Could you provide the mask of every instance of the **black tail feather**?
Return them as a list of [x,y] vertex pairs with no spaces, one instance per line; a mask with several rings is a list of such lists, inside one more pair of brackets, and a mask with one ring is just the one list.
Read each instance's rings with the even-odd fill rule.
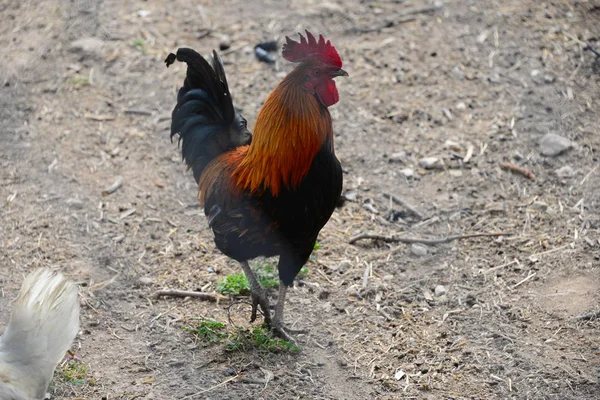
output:
[[246,121],[234,108],[222,62],[219,56],[213,50],[213,56],[210,63],[194,50],[186,48],[179,48],[176,55],[171,53],[165,60],[167,67],[173,64],[176,60],[187,64],[187,74],[183,85],[179,91],[177,103],[172,113],[171,138],[178,134],[182,149],[182,156],[186,163],[193,171],[196,182],[210,161],[221,154],[236,147],[250,143],[251,135],[246,126]]

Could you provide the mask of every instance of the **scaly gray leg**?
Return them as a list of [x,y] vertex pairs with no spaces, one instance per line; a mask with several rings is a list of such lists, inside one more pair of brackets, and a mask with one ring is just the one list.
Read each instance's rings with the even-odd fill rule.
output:
[[252,297],[252,312],[250,322],[254,322],[257,317],[257,310],[259,303],[263,312],[265,324],[268,326],[272,325],[268,298],[263,287],[258,281],[254,272],[250,267],[247,261],[245,261],[240,263],[243,271],[245,274],[249,283]]
[[285,327],[284,322],[284,307],[287,290],[287,286],[280,280],[279,287],[279,294],[277,303],[275,307],[275,314],[273,320],[273,326],[272,328],[276,334],[285,340],[295,343],[295,341],[290,334],[298,334],[307,333],[307,330],[292,330]]

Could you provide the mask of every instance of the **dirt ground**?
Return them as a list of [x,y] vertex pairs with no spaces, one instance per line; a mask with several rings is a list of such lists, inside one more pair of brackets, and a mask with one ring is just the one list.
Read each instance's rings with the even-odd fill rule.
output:
[[[74,350],[87,364],[95,385],[69,383],[57,376],[51,399],[401,399],[600,399],[600,322],[595,318],[600,307],[600,174],[599,161],[600,63],[579,39],[600,48],[600,4],[597,0],[503,1],[447,1],[428,13],[417,0],[320,2],[311,0],[277,1],[30,1],[0,0],[0,215],[0,322],[6,323],[11,303],[26,272],[41,266],[59,269],[81,285],[82,325]],[[223,43],[232,46],[222,53],[233,96],[252,126],[263,99],[293,66],[277,55],[273,66],[256,61],[251,48],[260,41],[284,38],[304,29],[324,33],[338,49],[351,78],[338,81],[341,101],[332,108],[337,152],[345,171],[344,193],[348,199],[320,234],[320,247],[308,263],[308,274],[291,290],[287,302],[287,321],[310,332],[299,336],[300,353],[266,354],[255,351],[228,354],[221,345],[203,347],[181,328],[194,316],[227,322],[230,298],[218,304],[194,300],[150,299],[151,292],[164,287],[214,292],[216,282],[239,267],[217,251],[198,204],[193,179],[184,169],[176,144],[169,141],[170,112],[186,69],[180,63],[165,69],[164,56],[184,45],[206,53]],[[504,236],[467,239],[437,245],[417,246],[366,239],[349,244],[350,238],[359,233],[428,238],[479,232],[504,232]],[[543,156],[539,140],[549,132],[571,139],[572,148],[557,156]],[[248,324],[249,307],[238,303],[230,309],[235,324]],[[416,208],[420,217],[383,196],[391,192]],[[534,179],[502,167],[506,161],[534,173]],[[110,196],[100,192],[122,176],[123,186]],[[76,40],[91,37],[102,41],[80,50]],[[433,168],[425,169],[418,163],[424,157],[438,157]]]

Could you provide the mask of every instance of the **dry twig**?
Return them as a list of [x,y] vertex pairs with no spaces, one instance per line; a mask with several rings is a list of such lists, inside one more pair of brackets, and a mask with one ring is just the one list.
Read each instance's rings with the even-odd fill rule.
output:
[[592,53],[596,55],[597,59],[600,59],[600,52],[593,47],[592,47],[588,42],[586,47],[584,47],[584,50],[588,50],[592,52]]
[[166,296],[177,297],[193,297],[208,301],[215,302],[225,297],[220,295],[216,293],[206,293],[194,291],[189,291],[169,289],[163,289],[155,292],[150,296],[153,298],[158,298]]
[[364,233],[359,234],[351,238],[348,242],[349,244],[353,244],[358,241],[364,239],[370,239],[382,241],[389,243],[402,243],[411,244],[418,243],[428,245],[434,245],[448,243],[457,240],[480,237],[489,237],[508,236],[512,235],[511,233],[495,232],[490,233],[480,233],[461,235],[456,235],[433,239],[409,237],[389,236],[380,235],[376,234]]
[[536,179],[534,174],[529,169],[507,162],[503,162],[501,165],[502,168],[509,170],[513,172],[518,173],[532,180]]
[[106,196],[115,192],[122,186],[123,182],[123,178],[121,177],[117,177],[113,184],[101,191],[102,196]]
[[387,198],[392,200],[395,203],[401,206],[421,220],[425,219],[425,216],[418,211],[415,207],[398,197],[392,194],[384,193],[383,192],[383,196]]

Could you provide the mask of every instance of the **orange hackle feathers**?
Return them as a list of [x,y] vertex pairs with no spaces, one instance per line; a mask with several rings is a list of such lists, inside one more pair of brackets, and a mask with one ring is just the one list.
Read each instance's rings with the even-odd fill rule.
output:
[[329,40],[324,39],[323,35],[319,35],[319,40],[317,41],[312,33],[306,30],[306,38],[299,32],[300,42],[295,41],[286,36],[286,44],[284,42],[282,54],[285,59],[292,62],[299,62],[309,60],[317,60],[325,64],[338,68],[342,68],[342,61],[336,49]]
[[233,178],[238,187],[254,193],[269,189],[274,196],[278,195],[283,186],[290,188],[297,187],[308,172],[315,156],[327,139],[333,136],[331,118],[329,112],[321,106],[316,98],[303,90],[298,83],[302,76],[302,71],[295,70],[286,77],[267,98],[257,118],[252,144],[234,172]]

